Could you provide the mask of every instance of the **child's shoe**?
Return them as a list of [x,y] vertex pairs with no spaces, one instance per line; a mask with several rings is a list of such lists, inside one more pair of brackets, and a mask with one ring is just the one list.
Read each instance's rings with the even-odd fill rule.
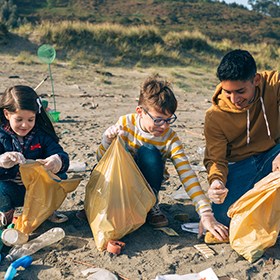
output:
[[0,228],[4,227],[8,225],[12,222],[14,211],[14,209],[12,209],[6,212],[0,212]]
[[161,211],[158,205],[157,204],[152,207],[152,209],[148,212],[147,216],[147,220],[149,224],[153,227],[157,228],[162,227],[167,227],[168,225],[168,221],[166,217]]

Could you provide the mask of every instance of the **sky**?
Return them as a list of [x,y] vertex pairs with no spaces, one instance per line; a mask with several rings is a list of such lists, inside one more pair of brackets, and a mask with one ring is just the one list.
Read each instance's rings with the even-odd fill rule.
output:
[[234,2],[238,4],[242,4],[243,5],[249,9],[251,9],[251,7],[252,6],[248,5],[248,0],[225,0],[226,3],[229,4]]

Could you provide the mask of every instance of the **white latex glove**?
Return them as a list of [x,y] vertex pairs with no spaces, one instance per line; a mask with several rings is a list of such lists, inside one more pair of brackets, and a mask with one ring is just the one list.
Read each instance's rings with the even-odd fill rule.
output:
[[208,191],[208,195],[210,200],[216,204],[220,204],[223,203],[227,195],[228,191],[227,187],[226,189],[223,182],[219,180],[214,180],[211,185]]
[[275,158],[272,163],[272,170],[273,172],[278,171],[280,170],[280,154],[278,154]]
[[200,217],[199,228],[199,232],[198,237],[199,239],[202,235],[204,230],[207,230],[211,232],[216,238],[222,241],[223,240],[228,236],[228,227],[225,226],[217,221],[214,217],[213,213],[211,212],[203,212]]
[[116,124],[110,127],[105,131],[104,136],[105,139],[104,139],[106,143],[111,144],[114,138],[118,135],[123,135],[124,132],[122,126],[118,124]]
[[15,165],[21,163],[25,163],[26,161],[24,157],[21,153],[17,152],[5,152],[4,154],[0,155],[0,167],[8,169],[13,167]]
[[54,173],[58,173],[60,170],[62,166],[62,162],[61,159],[58,154],[55,154],[50,156],[45,159],[37,159],[37,161],[43,163],[45,169],[50,171]]

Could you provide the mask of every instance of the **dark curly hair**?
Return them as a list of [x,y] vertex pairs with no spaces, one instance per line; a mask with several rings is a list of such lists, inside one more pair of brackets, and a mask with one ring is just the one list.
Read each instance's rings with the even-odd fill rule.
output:
[[251,54],[247,50],[236,49],[226,54],[221,61],[218,67],[217,72],[217,76],[220,81],[235,81],[239,80],[244,81],[253,81],[254,77],[257,72],[257,69],[255,61]]

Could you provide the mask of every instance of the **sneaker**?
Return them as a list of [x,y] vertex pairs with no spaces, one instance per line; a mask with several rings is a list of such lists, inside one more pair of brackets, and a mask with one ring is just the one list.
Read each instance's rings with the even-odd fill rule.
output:
[[14,211],[14,209],[10,209],[9,211],[5,212],[0,212],[0,228],[4,227],[8,225],[12,222]]
[[147,220],[149,224],[153,227],[157,228],[162,227],[167,227],[168,225],[168,221],[166,217],[161,211],[158,205],[157,204],[152,207],[152,209],[148,212],[147,216]]

